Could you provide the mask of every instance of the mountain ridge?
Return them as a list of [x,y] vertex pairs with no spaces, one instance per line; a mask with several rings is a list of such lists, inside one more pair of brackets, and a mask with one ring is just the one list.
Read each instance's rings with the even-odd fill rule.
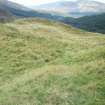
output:
[[98,14],[105,12],[105,3],[99,2],[92,0],[79,0],[75,1],[63,1],[59,2],[58,0],[58,2],[46,4],[38,6],[32,6],[31,8],[35,10],[38,10],[54,14],[58,14],[64,16],[78,17],[87,16],[91,15]]
[[[12,1],[5,0],[1,0],[0,3],[1,1],[0,6],[0,11],[2,11],[2,13],[0,16],[1,20],[5,19],[4,20],[6,19],[7,20],[12,18],[12,16],[15,17],[41,17],[49,19],[54,18],[58,17],[57,18],[60,16],[54,16],[48,13],[44,13],[37,11],[31,9],[23,6],[19,4],[11,2]],[[3,15],[4,12],[6,14]],[[12,15],[9,15],[10,14]]]

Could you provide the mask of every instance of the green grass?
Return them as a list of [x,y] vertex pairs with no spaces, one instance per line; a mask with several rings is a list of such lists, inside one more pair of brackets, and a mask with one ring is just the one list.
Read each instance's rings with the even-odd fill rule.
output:
[[39,19],[21,19],[15,21],[11,23],[0,24],[0,105],[105,105],[105,36],[101,34],[87,32],[70,27],[61,23],[55,23],[52,21],[43,20]]

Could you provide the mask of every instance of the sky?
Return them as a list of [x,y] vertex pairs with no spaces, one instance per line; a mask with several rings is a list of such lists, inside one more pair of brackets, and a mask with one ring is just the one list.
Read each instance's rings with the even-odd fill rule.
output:
[[[58,1],[66,1],[64,0],[8,0],[11,1],[27,6],[31,6],[44,4]],[[96,0],[94,1],[104,2],[105,4],[105,0]],[[68,1],[77,1],[75,0],[65,0]]]

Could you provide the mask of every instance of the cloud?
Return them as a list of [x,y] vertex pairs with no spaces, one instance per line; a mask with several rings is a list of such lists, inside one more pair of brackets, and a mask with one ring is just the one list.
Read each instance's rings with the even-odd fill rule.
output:
[[[27,6],[34,5],[38,5],[46,3],[54,2],[59,1],[65,1],[63,0],[9,0],[20,4]],[[96,0],[94,1],[104,2],[105,4],[105,0]],[[66,0],[69,1],[77,1],[75,0]]]
[[38,5],[51,2],[59,1],[61,0],[9,0],[20,4],[22,4],[27,6],[30,5]]

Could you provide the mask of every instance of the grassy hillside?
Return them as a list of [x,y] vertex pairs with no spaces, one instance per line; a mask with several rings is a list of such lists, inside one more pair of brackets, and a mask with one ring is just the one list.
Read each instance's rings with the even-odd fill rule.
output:
[[17,20],[12,23],[0,24],[0,105],[105,105],[105,36],[100,34],[96,34],[82,31],[76,29],[60,23],[54,23],[50,21],[43,20],[37,19],[25,19],[21,20]]

